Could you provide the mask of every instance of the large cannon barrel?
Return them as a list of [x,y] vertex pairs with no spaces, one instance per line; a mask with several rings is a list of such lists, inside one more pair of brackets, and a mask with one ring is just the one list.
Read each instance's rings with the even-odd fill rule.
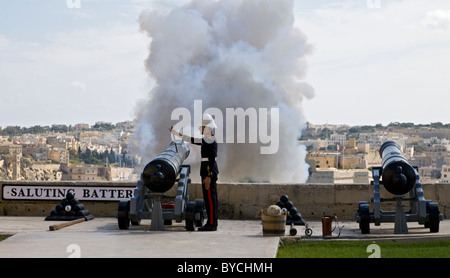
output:
[[144,167],[142,176],[143,182],[146,187],[153,192],[160,193],[165,192],[172,188],[178,175],[179,170],[184,161],[190,155],[190,148],[185,142],[181,141],[176,143],[172,142],[167,149],[160,154]]
[[415,171],[402,154],[400,146],[396,143],[392,141],[386,141],[380,148],[379,152],[382,159],[382,179],[384,187],[391,193],[395,195],[401,195],[405,194],[411,190],[415,184],[416,178]]

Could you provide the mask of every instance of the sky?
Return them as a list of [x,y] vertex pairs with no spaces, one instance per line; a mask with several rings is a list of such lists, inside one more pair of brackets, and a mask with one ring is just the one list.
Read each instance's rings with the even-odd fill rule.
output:
[[[155,82],[145,70],[144,61],[148,55],[150,39],[139,30],[138,17],[144,9],[169,10],[187,2],[187,0],[138,0],[130,1],[108,0],[17,0],[0,2],[0,126],[23,126],[88,123],[103,121],[115,123],[134,119],[137,106],[145,100]],[[313,124],[386,125],[392,122],[409,122],[426,124],[432,122],[450,123],[450,1],[446,0],[320,0],[310,1],[294,0],[295,24],[307,37],[314,49],[307,60],[308,66],[306,80],[315,90],[314,98],[303,101],[303,112],[307,120]]]

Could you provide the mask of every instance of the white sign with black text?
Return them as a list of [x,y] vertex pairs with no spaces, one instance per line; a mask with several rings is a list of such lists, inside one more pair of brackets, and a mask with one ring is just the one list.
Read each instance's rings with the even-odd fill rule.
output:
[[2,200],[36,200],[40,201],[51,200],[60,200],[64,198],[69,191],[74,192],[75,196],[78,200],[91,201],[116,201],[129,200],[132,196],[135,187],[117,187],[95,186],[84,187],[80,186],[48,186],[12,184],[4,184],[2,187]]

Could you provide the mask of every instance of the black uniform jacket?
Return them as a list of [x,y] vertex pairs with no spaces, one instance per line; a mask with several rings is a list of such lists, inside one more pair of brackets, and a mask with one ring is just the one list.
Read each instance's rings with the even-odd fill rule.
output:
[[217,154],[217,143],[216,141],[210,142],[210,140],[209,139],[207,143],[203,137],[201,143],[199,143],[200,140],[193,137],[191,137],[191,143],[197,145],[201,145],[201,154],[202,160],[207,157],[208,161],[202,161],[201,164],[200,173],[201,177],[205,177],[207,176],[211,177],[214,173],[216,176],[219,172],[218,167],[216,160]]

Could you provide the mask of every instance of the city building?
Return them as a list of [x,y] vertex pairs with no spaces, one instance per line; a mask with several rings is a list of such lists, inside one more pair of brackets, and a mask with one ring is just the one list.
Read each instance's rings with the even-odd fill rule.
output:
[[61,164],[62,176],[62,180],[90,181],[99,181],[103,180],[110,181],[112,180],[111,173],[111,168],[103,166],[95,165],[75,165]]
[[444,183],[450,184],[450,165],[446,164],[448,165],[442,165],[441,176],[441,182]]
[[48,158],[52,161],[67,164],[69,163],[69,151],[66,149],[56,148],[52,148],[54,149],[49,150],[48,154]]
[[21,145],[10,143],[9,142],[4,145],[0,145],[0,154],[3,158],[3,167],[8,171],[9,175],[12,180],[19,180],[21,177],[21,173],[20,169],[21,169],[22,147]]
[[334,144],[344,146],[346,143],[347,139],[346,134],[341,134],[335,133],[330,135],[329,144]]

